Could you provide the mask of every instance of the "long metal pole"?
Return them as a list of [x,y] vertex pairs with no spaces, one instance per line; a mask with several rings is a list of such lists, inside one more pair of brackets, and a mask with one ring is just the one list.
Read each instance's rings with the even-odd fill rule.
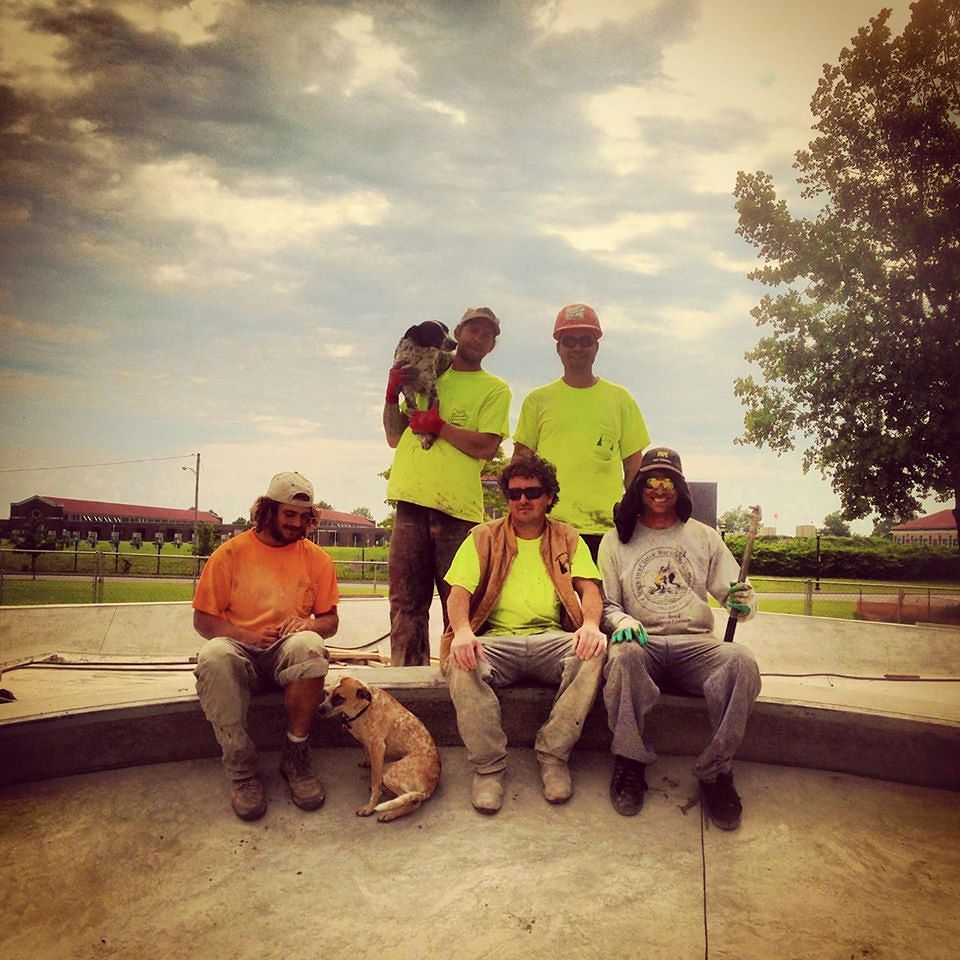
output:
[[199,572],[199,535],[198,512],[199,483],[200,473],[200,455],[199,451],[196,455],[195,481],[194,516],[194,524],[193,537],[196,553],[195,568],[193,582],[193,591],[195,592],[197,580]]

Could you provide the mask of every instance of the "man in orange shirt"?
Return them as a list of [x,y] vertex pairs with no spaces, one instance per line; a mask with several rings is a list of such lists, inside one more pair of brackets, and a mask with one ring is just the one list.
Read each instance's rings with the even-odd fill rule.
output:
[[265,496],[258,498],[251,510],[253,527],[221,545],[206,563],[193,601],[195,630],[208,641],[201,647],[195,672],[200,703],[221,747],[234,812],[243,820],[256,820],[266,812],[266,801],[257,768],[257,751],[247,729],[247,714],[252,692],[270,686],[283,688],[288,727],[279,771],[288,782],[293,802],[305,811],[319,808],[324,800],[323,785],[312,769],[308,741],[312,722],[324,694],[324,680],[330,666],[323,640],[336,634],[338,593],[334,565],[327,552],[304,538],[319,522],[312,484],[297,472],[274,475]]

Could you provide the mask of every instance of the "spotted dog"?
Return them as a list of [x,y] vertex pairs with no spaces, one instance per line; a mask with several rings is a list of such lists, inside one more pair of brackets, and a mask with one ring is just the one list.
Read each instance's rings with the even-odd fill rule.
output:
[[[405,333],[399,342],[394,355],[394,362],[403,364],[410,372],[401,390],[409,409],[417,409],[415,394],[427,395],[427,410],[437,404],[436,378],[451,366],[457,342],[450,337],[448,327],[440,321],[430,320],[411,326]],[[430,434],[419,434],[422,447],[428,450],[437,438]]]
[[[329,693],[319,709],[320,716],[339,718],[354,738],[360,741],[364,754],[361,764],[369,763],[371,786],[370,799],[355,812],[359,816],[369,816],[377,812],[379,822],[388,822],[413,812],[434,793],[439,781],[441,769],[439,752],[429,732],[420,720],[383,689],[345,676]],[[379,802],[384,787],[395,795],[392,799]]]

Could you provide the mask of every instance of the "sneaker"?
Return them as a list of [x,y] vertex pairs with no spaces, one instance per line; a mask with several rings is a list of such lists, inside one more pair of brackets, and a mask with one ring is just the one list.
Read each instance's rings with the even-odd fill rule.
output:
[[285,744],[280,766],[280,773],[288,783],[293,803],[300,808],[306,810],[318,809],[323,804],[325,797],[323,785],[314,772],[312,767],[308,742],[295,743],[288,738]]
[[644,772],[646,767],[642,762],[616,755],[610,786],[610,798],[615,811],[624,816],[633,816],[639,813],[643,805],[645,792],[647,788]]
[[503,793],[503,770],[489,774],[474,774],[471,793],[472,804],[477,811],[486,814],[494,814],[499,811],[502,805]]
[[570,799],[573,791],[571,777],[567,763],[548,763],[540,762],[540,772],[543,796],[550,804],[558,804],[563,803]]
[[720,773],[714,783],[701,781],[701,797],[711,821],[719,828],[725,830],[734,830],[740,825],[742,809],[741,801],[734,787],[732,773]]
[[233,811],[240,819],[248,821],[259,819],[265,814],[267,806],[261,782],[258,775],[246,778],[231,781],[230,792],[230,798]]

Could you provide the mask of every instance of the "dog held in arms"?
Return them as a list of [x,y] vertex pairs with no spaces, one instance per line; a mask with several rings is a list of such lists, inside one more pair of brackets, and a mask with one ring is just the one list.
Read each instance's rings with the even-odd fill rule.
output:
[[[427,410],[437,404],[436,378],[451,366],[457,342],[450,337],[448,327],[439,321],[429,320],[410,327],[400,340],[394,355],[394,362],[404,364],[410,372],[407,380],[401,390],[409,409],[417,409],[415,394],[427,395]],[[435,441],[435,436],[428,434],[419,434],[423,449],[429,449]]]
[[[420,720],[386,691],[350,677],[343,677],[330,692],[318,709],[321,716],[338,718],[363,748],[362,766],[369,764],[371,787],[369,800],[355,812],[359,816],[369,816],[377,812],[379,822],[388,822],[413,812],[434,793],[439,781],[441,769],[439,752],[429,732]],[[394,798],[379,802],[384,787],[394,794]]]

